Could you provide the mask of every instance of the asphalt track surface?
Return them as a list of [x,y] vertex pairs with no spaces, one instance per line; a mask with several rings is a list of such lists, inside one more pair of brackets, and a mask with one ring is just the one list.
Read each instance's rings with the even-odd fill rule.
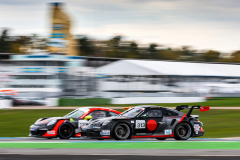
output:
[[[91,160],[92,159],[104,160],[117,159],[131,160],[136,159],[140,160],[142,159],[147,160],[156,159],[160,156],[164,156],[164,160],[168,160],[176,159],[176,155],[178,160],[186,159],[187,160],[193,160],[213,159],[220,160],[229,156],[233,159],[240,159],[240,149],[133,149],[127,149],[123,148],[119,149],[105,148],[37,148],[0,148],[0,159],[38,159],[59,159],[57,160],[66,159],[79,159],[79,158]],[[83,139],[75,138],[67,140],[55,139],[29,138],[24,138],[18,137],[14,138],[0,137],[0,143],[35,143],[39,144],[44,143],[61,143],[76,143],[80,145],[82,143],[98,143],[102,144],[106,142],[111,142],[111,146],[115,143],[119,143],[119,141],[111,140],[105,140],[101,141],[97,140]],[[189,141],[194,143],[197,142],[209,142],[207,143],[216,142],[240,142],[239,138],[210,139],[200,138],[193,138],[188,140]],[[133,139],[130,141],[123,141],[120,143],[127,143],[136,142],[140,145],[144,145],[144,142],[160,142],[154,139]],[[170,143],[176,141],[172,139],[169,139],[163,142],[168,142]]]
[[46,156],[42,155],[0,155],[0,159],[3,160],[40,160],[44,159],[57,160],[100,160],[157,160],[161,159],[166,160],[209,160],[226,160],[226,158],[233,160],[239,160],[240,157],[231,157],[225,156],[221,157],[215,156],[204,156],[200,157],[192,156],[183,156],[179,157],[169,156],[143,156],[115,155],[64,155],[66,156],[60,155],[50,155]]

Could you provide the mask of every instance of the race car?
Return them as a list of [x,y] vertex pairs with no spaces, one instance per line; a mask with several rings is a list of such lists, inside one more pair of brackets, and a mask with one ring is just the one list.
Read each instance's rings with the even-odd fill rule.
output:
[[[200,109],[200,111],[205,111],[209,110],[209,107],[204,107],[196,106],[188,107],[186,104],[181,106],[177,106],[175,110],[158,106],[137,106],[130,108],[118,116],[116,117],[112,117],[99,119],[92,121],[88,124],[82,127],[82,136],[95,139],[105,139],[113,138],[117,140],[124,140],[134,138],[155,138],[158,140],[164,140],[168,138],[174,138],[177,140],[186,140],[190,137],[198,137],[204,135],[203,127],[203,123],[199,121],[199,116],[195,115],[191,115],[193,109]],[[180,112],[180,110],[186,109],[186,108],[190,109],[187,114]]]
[[59,137],[61,139],[68,139],[71,137],[81,137],[81,126],[87,124],[91,120],[92,120],[104,117],[118,116],[121,112],[114,110],[106,108],[92,107],[83,107],[75,110],[62,117],[47,117],[38,119],[34,124],[30,126],[30,132],[29,136],[32,137],[55,138]]

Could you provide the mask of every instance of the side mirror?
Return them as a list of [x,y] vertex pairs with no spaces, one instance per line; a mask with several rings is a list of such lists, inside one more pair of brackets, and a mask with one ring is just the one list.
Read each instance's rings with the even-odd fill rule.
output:
[[92,116],[89,115],[85,117],[84,120],[88,120],[92,119]]

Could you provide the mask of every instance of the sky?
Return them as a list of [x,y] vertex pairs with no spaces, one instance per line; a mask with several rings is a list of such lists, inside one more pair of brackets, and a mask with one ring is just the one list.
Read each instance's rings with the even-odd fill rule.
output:
[[[190,46],[194,49],[201,50],[207,50],[211,49],[227,53],[240,49],[240,0],[100,0],[96,1],[90,0],[60,0],[56,2],[64,2],[63,9],[69,16],[72,21],[72,35],[86,35],[98,39],[108,39],[117,35],[122,35],[127,40],[133,40],[140,44],[145,44],[156,43],[168,47],[173,47]],[[37,34],[46,37],[50,35],[51,28],[50,13],[50,3],[56,1],[43,0],[39,1],[27,0],[0,0],[0,28],[9,28],[11,35],[24,35]]]

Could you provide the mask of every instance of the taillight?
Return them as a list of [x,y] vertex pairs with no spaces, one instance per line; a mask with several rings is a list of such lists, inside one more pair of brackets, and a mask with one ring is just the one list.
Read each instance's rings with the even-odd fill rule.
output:
[[200,121],[196,119],[195,121]]

